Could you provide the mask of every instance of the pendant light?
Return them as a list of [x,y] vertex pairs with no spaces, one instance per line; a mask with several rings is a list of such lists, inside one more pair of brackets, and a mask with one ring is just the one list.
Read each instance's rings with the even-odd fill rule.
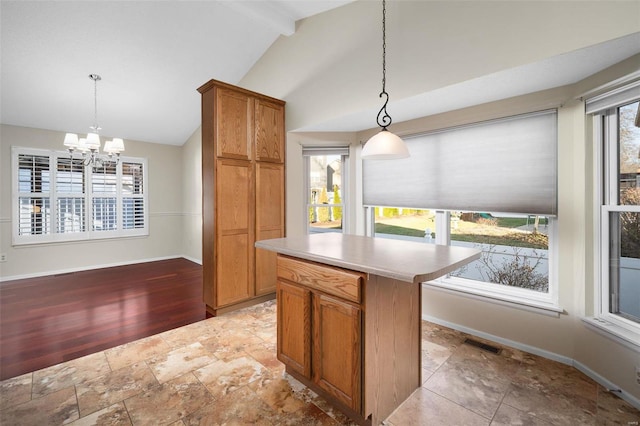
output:
[[391,125],[392,120],[386,109],[390,97],[386,91],[386,1],[382,0],[383,9],[382,28],[382,91],[379,95],[380,98],[385,97],[385,101],[377,116],[377,123],[381,128],[380,132],[368,140],[363,149],[362,154],[362,159],[399,159],[409,157],[408,149],[401,138],[387,130],[387,127]]

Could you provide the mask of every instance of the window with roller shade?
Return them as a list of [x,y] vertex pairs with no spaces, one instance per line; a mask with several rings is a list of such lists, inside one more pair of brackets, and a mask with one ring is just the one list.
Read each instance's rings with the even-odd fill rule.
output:
[[[552,110],[495,120],[404,138],[411,156],[404,160],[363,162],[363,203],[369,207],[370,222],[375,228],[375,235],[396,238],[411,238],[428,243],[477,247],[482,251],[482,258],[431,284],[439,287],[532,306],[558,312],[554,268],[557,204],[557,112]],[[406,226],[412,227],[414,232],[401,229]]]
[[15,245],[143,235],[148,235],[148,218],[146,190],[146,159],[123,157],[120,162],[106,161],[99,165],[85,167],[81,157],[71,157],[68,153],[24,148],[12,147],[13,173],[13,241]]

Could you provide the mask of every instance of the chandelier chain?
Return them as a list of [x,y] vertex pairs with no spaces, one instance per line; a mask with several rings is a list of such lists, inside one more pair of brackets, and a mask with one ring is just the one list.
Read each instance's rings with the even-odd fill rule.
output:
[[102,79],[99,75],[95,74],[90,74],[88,77],[94,81],[94,125],[91,127],[96,133],[101,129],[98,124],[98,114],[97,91],[97,82]]
[[389,100],[389,96],[386,90],[386,1],[382,0],[383,9],[382,26],[382,91],[379,95],[380,98],[385,97],[385,101],[377,116],[377,123],[383,130],[387,130],[387,126],[391,125],[392,120],[386,109]]

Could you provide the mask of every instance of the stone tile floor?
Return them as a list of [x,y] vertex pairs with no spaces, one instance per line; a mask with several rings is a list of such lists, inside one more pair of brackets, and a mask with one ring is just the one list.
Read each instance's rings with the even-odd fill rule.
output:
[[[0,382],[0,425],[17,425],[264,425],[331,425],[350,424],[342,414],[331,409],[324,400],[284,373],[284,368],[276,358],[275,305],[273,301],[189,325],[81,358]],[[506,347],[497,355],[464,343],[465,334],[423,321],[422,363],[423,367],[423,385],[384,422],[393,426],[420,425],[639,425],[640,412],[572,367]]]

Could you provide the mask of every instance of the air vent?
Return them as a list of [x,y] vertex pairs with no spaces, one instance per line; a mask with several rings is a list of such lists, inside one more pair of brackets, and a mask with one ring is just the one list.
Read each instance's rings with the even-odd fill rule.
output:
[[483,350],[490,352],[494,354],[498,354],[502,351],[501,350],[500,348],[471,339],[467,338],[464,342],[466,344],[477,347]]

